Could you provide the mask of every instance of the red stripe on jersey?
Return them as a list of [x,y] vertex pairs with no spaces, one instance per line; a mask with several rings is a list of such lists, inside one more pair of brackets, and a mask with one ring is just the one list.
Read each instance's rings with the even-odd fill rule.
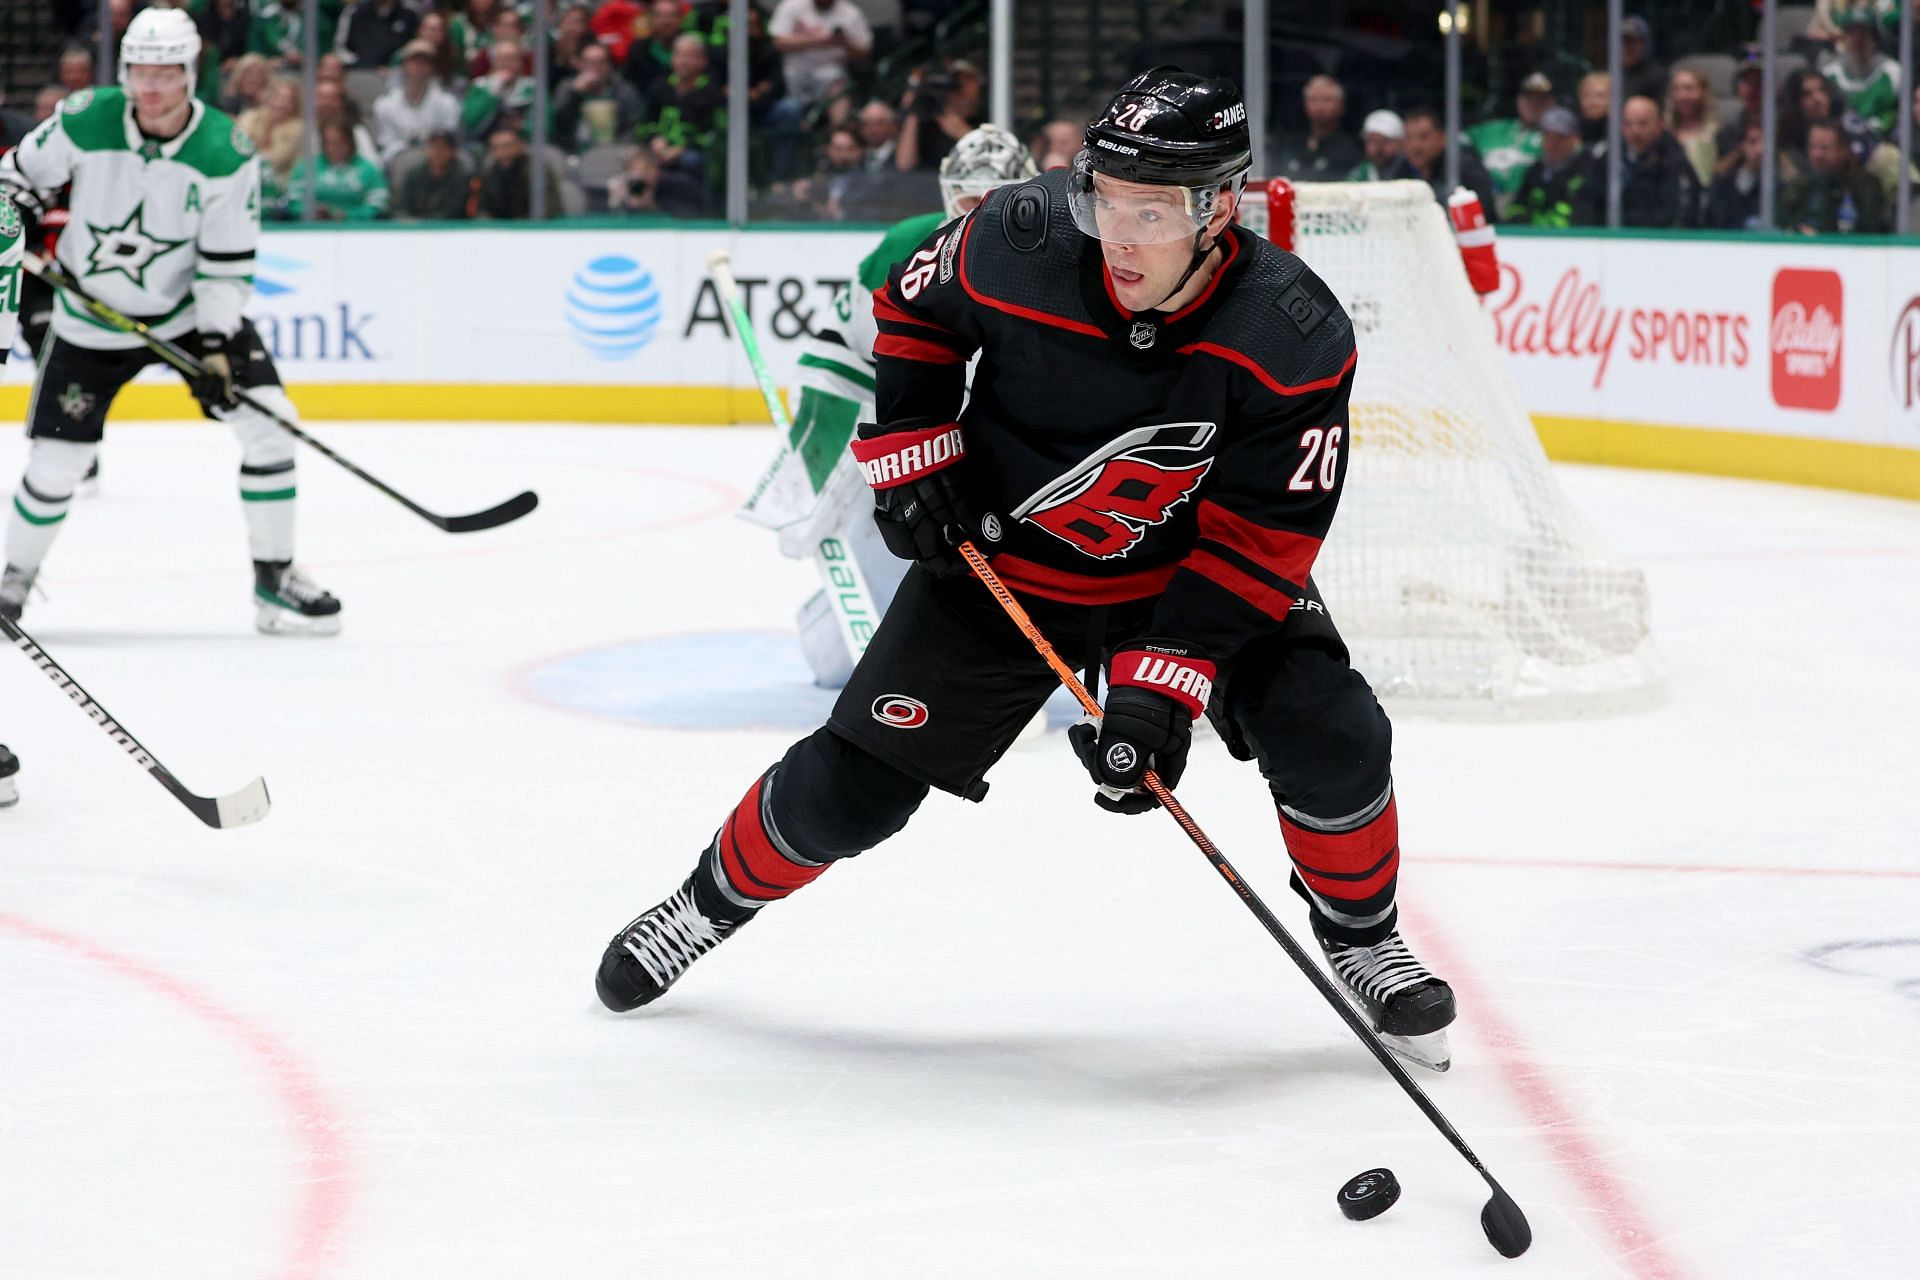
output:
[[979,218],[969,218],[962,232],[961,246],[957,253],[959,279],[966,293],[978,303],[1014,315],[1073,332],[1104,339],[1107,335],[1095,326],[1060,316],[988,297],[975,290],[970,281],[966,267],[966,242]]
[[893,302],[889,293],[890,285],[883,285],[872,292],[875,321],[881,321],[913,325],[943,333],[952,333],[949,329],[935,322],[913,313],[909,313]]
[[1003,553],[993,558],[991,567],[1011,589],[1041,598],[1079,605],[1106,605],[1147,598],[1161,594],[1172,575],[1174,566],[1165,566],[1124,575],[1092,576],[1057,569]]
[[726,821],[718,838],[722,862],[732,886],[744,896],[765,900],[782,898],[815,879],[831,865],[803,866],[787,858],[772,841],[765,828],[761,815],[762,792],[765,784],[763,779],[756,782]]
[[965,357],[934,341],[891,334],[882,332],[877,336],[873,355],[898,358],[939,365],[951,365],[965,363]]
[[1247,354],[1210,342],[1198,342],[1179,349],[1179,354],[1201,353],[1214,355],[1240,365],[1251,372],[1274,393],[1284,396],[1291,396],[1329,389],[1338,385],[1355,365],[1357,358],[1357,349],[1349,355],[1339,371],[1329,377],[1294,386],[1281,384]]
[[1243,599],[1275,620],[1285,620],[1294,598],[1254,577],[1241,568],[1203,549],[1196,549],[1182,562],[1180,567],[1193,571]]
[[1197,510],[1199,538],[1227,545],[1291,583],[1305,583],[1322,544],[1322,539],[1291,531],[1266,527],[1246,519],[1210,500],[1203,500]]
[[1216,290],[1224,277],[1228,268],[1238,256],[1238,239],[1228,233],[1224,238],[1226,255],[1201,293],[1193,300],[1169,316],[1164,323],[1171,324],[1184,318],[1206,303]]
[[1317,894],[1332,901],[1360,902],[1379,893],[1391,883],[1399,867],[1397,801],[1391,797],[1383,811],[1365,826],[1350,832],[1330,833],[1311,830],[1291,821],[1284,812],[1279,815],[1287,850],[1304,882]]

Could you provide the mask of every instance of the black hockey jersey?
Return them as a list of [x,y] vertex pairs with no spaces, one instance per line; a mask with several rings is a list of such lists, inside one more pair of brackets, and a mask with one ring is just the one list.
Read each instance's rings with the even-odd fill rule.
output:
[[[1336,508],[1347,461],[1349,396],[1357,354],[1351,321],[1327,288],[1298,258],[1235,226],[1224,240],[1225,261],[1199,297],[1176,312],[1128,313],[1114,296],[1099,245],[1074,227],[1066,202],[1068,171],[1055,169],[1021,186],[998,188],[974,212],[938,231],[875,292],[878,423],[883,433],[959,426],[971,486],[1005,528],[993,566],[1012,589],[1038,597],[1091,605],[1158,597],[1148,634],[1188,640],[1220,660],[1281,625],[1302,589]],[[964,371],[976,350],[980,357],[968,397]]]

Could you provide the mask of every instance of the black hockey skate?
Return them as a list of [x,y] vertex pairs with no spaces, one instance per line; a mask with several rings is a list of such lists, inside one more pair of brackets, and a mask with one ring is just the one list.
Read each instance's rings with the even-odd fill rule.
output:
[[1355,946],[1326,936],[1318,916],[1311,916],[1313,930],[1340,985],[1390,1049],[1409,1062],[1443,1073],[1451,1064],[1446,1028],[1456,1019],[1456,1006],[1450,986],[1433,975],[1413,954],[1397,929],[1372,946]]
[[613,1012],[626,1012],[656,1000],[699,958],[730,936],[743,922],[709,917],[698,906],[691,878],[670,897],[632,921],[607,947],[596,975],[596,989],[602,1003]]
[[0,745],[0,808],[10,807],[19,801],[15,777],[19,771],[19,761],[4,745]]
[[23,570],[8,564],[0,575],[0,617],[17,622],[22,615],[28,594],[37,575],[37,571]]
[[255,561],[256,628],[264,634],[291,634],[329,636],[339,633],[341,604],[336,598],[315,584],[289,561]]

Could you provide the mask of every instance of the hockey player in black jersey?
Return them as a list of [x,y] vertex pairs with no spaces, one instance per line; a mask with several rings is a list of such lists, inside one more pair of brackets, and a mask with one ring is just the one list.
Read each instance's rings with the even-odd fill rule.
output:
[[[1089,128],[1077,164],[992,193],[975,211],[936,232],[875,291],[877,416],[853,446],[876,496],[876,518],[891,550],[915,563],[824,727],[795,745],[748,789],[678,890],[614,937],[596,975],[600,999],[614,1011],[646,1005],[758,911],[902,829],[931,787],[980,800],[988,771],[1055,687],[1051,673],[954,550],[972,539],[1069,663],[1110,673],[1104,720],[1069,733],[1106,809],[1137,814],[1157,804],[1139,787],[1148,768],[1175,787],[1186,765],[1193,717],[1208,714],[1236,757],[1259,762],[1316,936],[1351,998],[1408,1057],[1444,1070],[1453,993],[1415,958],[1396,929],[1398,838],[1387,718],[1357,672],[1309,576],[1347,475],[1348,400],[1357,355],[1352,323],[1325,285],[1295,257],[1238,227],[1233,219],[1251,164],[1245,107],[1235,86],[1162,66],[1130,80]],[[967,397],[964,370],[976,351],[979,362]]]

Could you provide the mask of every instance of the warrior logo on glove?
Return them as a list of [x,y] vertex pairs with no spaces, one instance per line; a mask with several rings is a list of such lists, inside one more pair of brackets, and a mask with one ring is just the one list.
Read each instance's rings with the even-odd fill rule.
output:
[[1177,423],[1138,428],[1120,436],[1024,501],[1012,513],[1016,519],[1025,519],[1093,557],[1105,560],[1125,556],[1140,540],[1145,529],[1165,522],[1171,511],[1194,493],[1212,465],[1212,457],[1201,457],[1216,431],[1213,423]]

